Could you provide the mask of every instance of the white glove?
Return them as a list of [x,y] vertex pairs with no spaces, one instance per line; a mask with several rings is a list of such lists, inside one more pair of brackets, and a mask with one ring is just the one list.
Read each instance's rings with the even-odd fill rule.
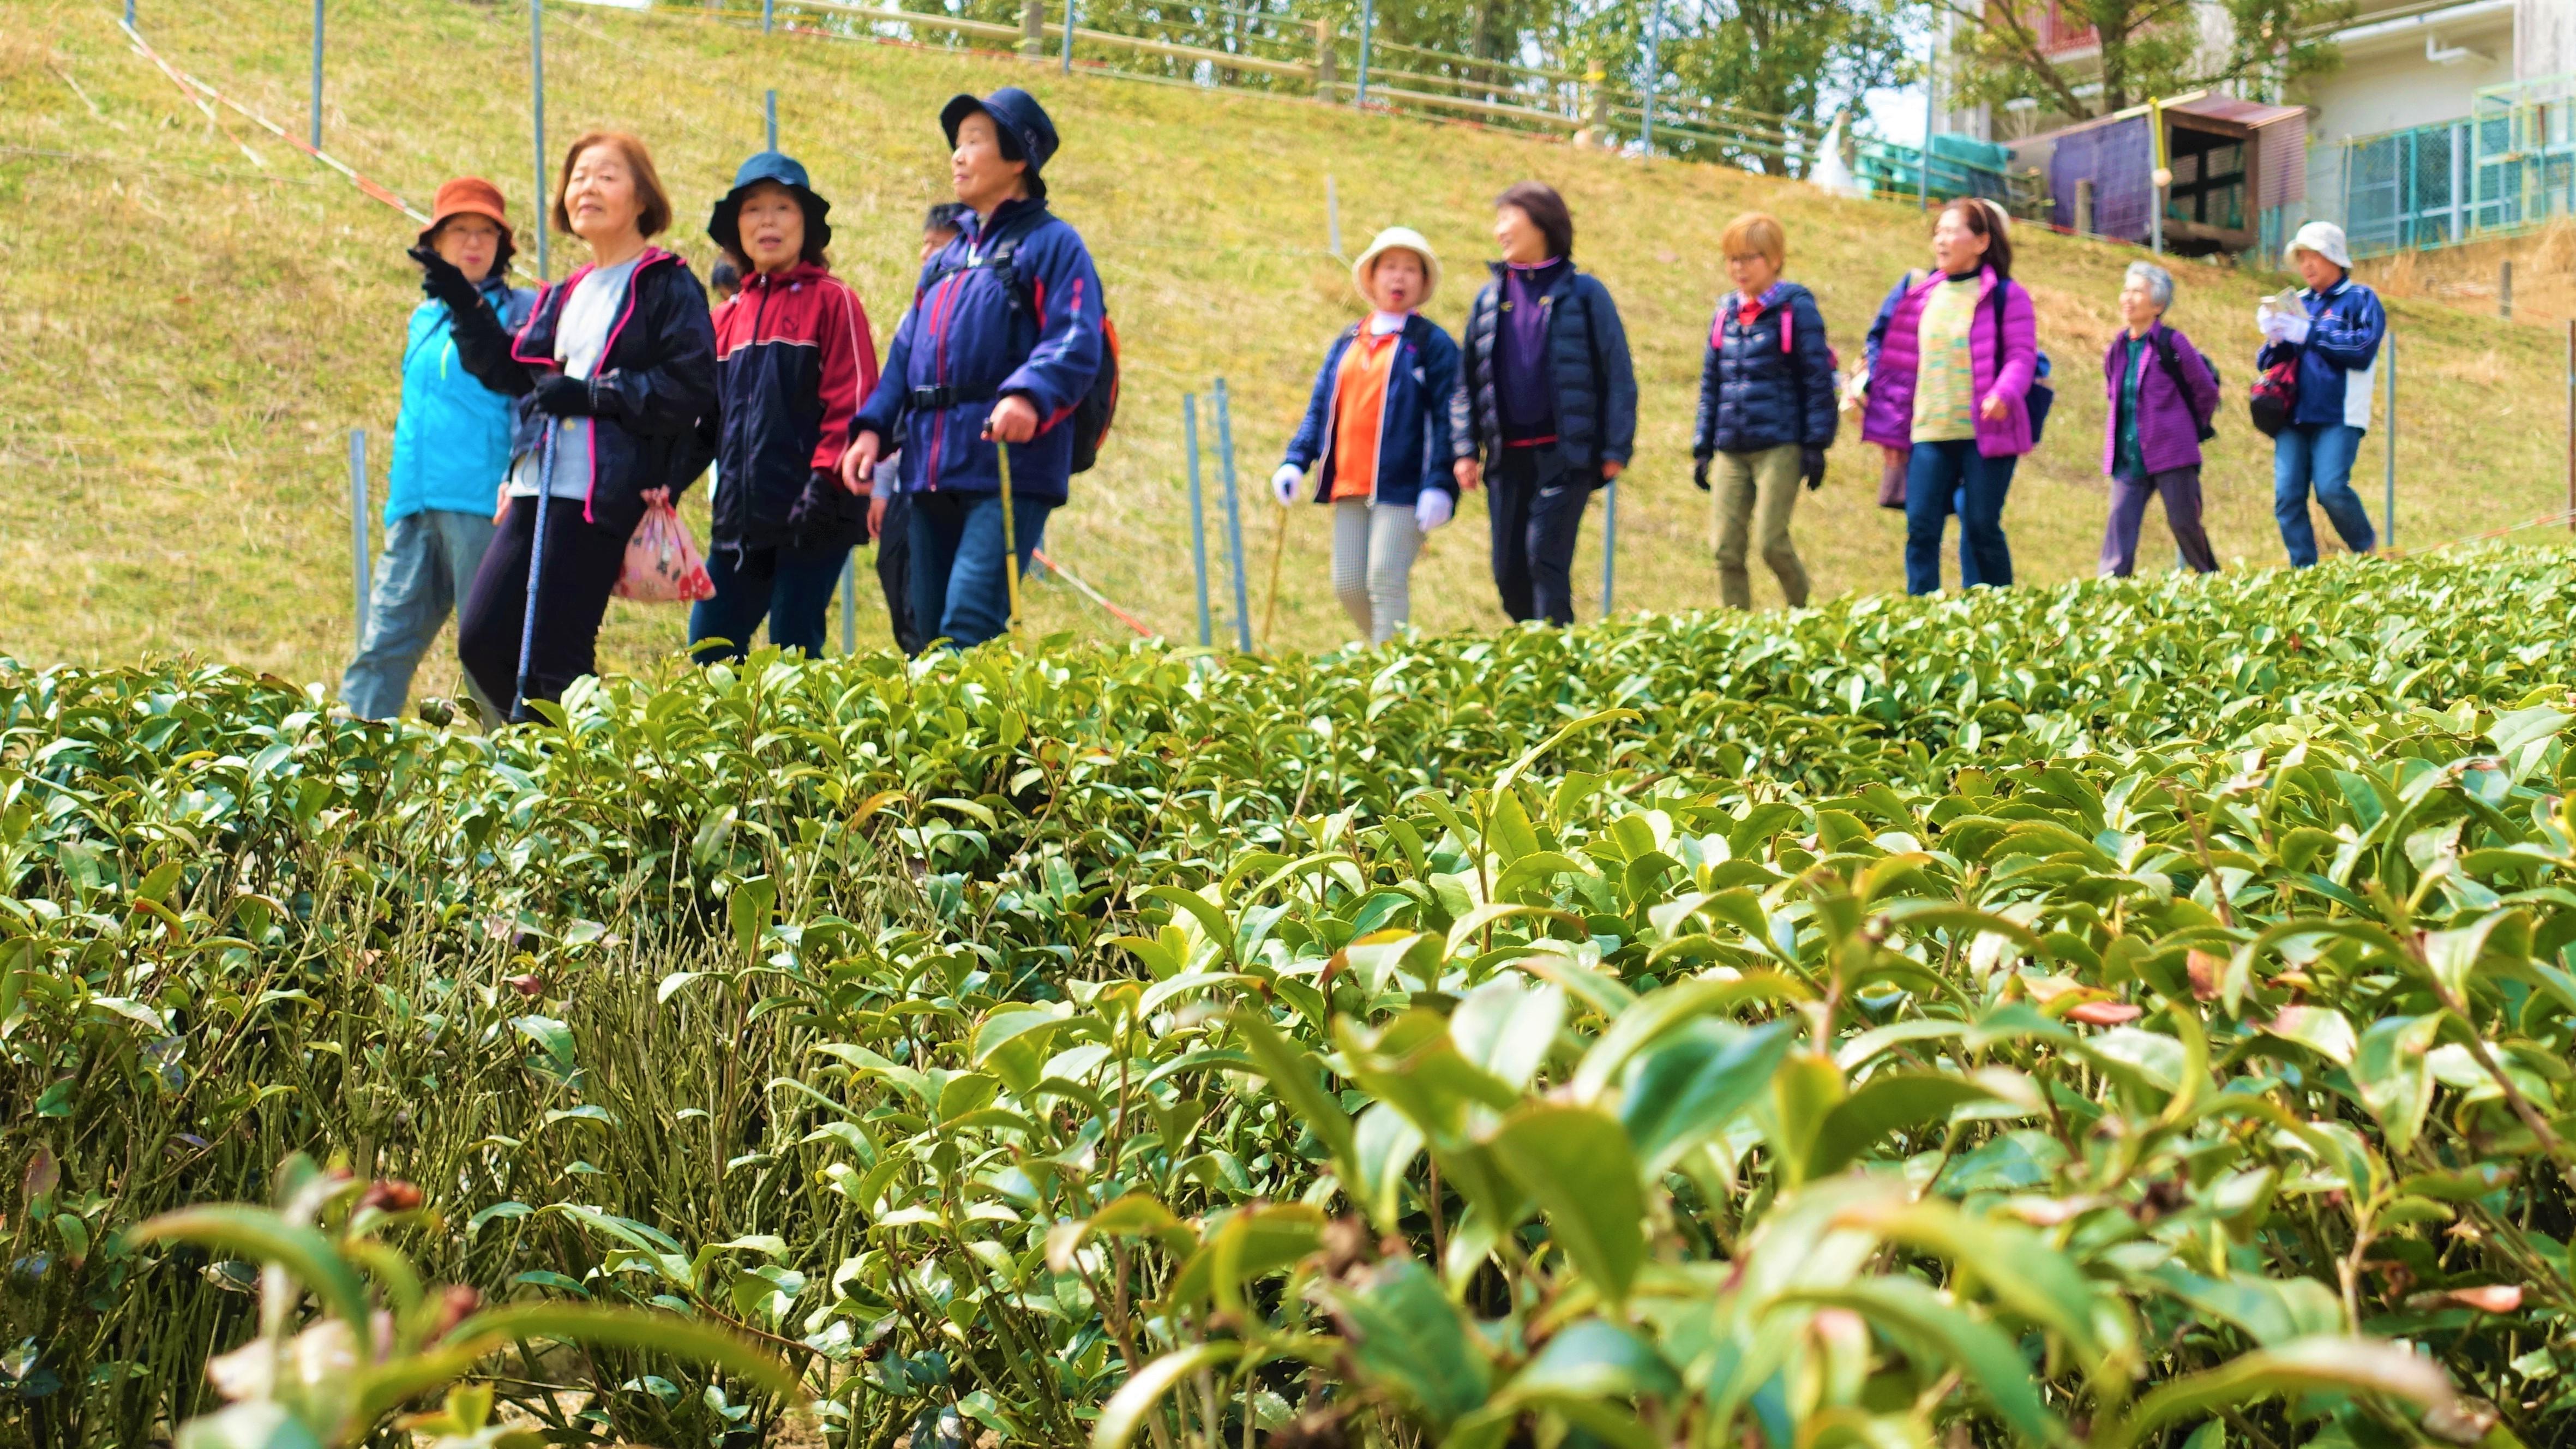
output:
[[1449,522],[1454,514],[1454,501],[1449,493],[1440,488],[1425,488],[1420,494],[1414,507],[1418,530],[1426,535]]
[[1296,494],[1304,476],[1302,470],[1292,463],[1283,463],[1272,476],[1271,485],[1279,503],[1283,506],[1292,505],[1296,500]]
[[2306,315],[2299,313],[2283,313],[2276,316],[2277,334],[2275,340],[2293,345],[2302,345],[2309,339],[2312,322]]

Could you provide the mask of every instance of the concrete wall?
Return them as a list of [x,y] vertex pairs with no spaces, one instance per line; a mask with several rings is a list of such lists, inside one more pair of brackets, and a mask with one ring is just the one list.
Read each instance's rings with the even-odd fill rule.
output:
[[[2476,89],[2515,80],[2514,15],[2499,8],[2460,24],[2405,28],[2356,40],[2346,46],[2343,66],[2302,84],[2295,99],[2312,106],[2311,145],[2327,145],[2344,139],[2467,117]],[[2446,65],[2427,61],[2425,48],[2429,39],[2444,48],[2465,47],[2484,54]],[[2576,11],[2576,0],[2520,0],[2524,3]]]
[[2568,0],[2516,0],[2515,27],[2515,80],[2576,73],[2576,4]]

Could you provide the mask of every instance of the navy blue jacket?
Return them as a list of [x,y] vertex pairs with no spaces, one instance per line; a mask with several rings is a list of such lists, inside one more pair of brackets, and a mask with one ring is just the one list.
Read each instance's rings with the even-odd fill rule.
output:
[[2312,326],[2305,344],[2268,344],[2258,353],[2257,371],[2294,357],[2297,361],[2297,394],[2292,423],[2301,425],[2340,424],[2366,429],[2369,424],[2376,355],[2388,328],[2385,313],[2373,289],[2347,277],[2323,293],[2303,289],[2300,296]]
[[1749,327],[1740,320],[1737,293],[1720,298],[1705,354],[1693,448],[1694,456],[1705,457],[1715,452],[1750,453],[1788,445],[1830,448],[1837,431],[1837,399],[1822,316],[1809,290],[1796,283],[1776,282],[1763,295],[1759,312]]
[[[1399,336],[1378,427],[1379,441],[1376,477],[1371,480],[1370,503],[1411,506],[1426,487],[1457,495],[1450,438],[1450,402],[1457,385],[1459,349],[1442,328],[1417,314],[1408,317]],[[1328,348],[1301,425],[1284,457],[1306,473],[1318,504],[1332,501],[1336,462],[1331,449],[1337,426],[1335,415],[1340,365],[1365,322],[1342,331]]]
[[[988,228],[968,214],[963,234],[923,267],[913,306],[891,341],[881,381],[860,410],[851,430],[876,432],[884,452],[899,448],[902,492],[998,493],[996,445],[981,438],[985,422],[1001,396],[1026,395],[1040,415],[1039,433],[1011,450],[1013,495],[1059,504],[1068,496],[1073,444],[1070,416],[1093,382],[1103,358],[1105,311],[1099,277],[1075,229],[1047,212],[1044,199],[1016,199],[998,208]],[[982,261],[986,231],[1016,240],[1012,282]]]
[[[677,254],[648,247],[631,276],[625,307],[614,324],[594,382],[619,398],[620,416],[595,418],[584,519],[620,537],[630,535],[644,514],[643,493],[660,487],[676,497],[704,471],[711,454],[699,441],[698,420],[718,406],[713,332],[704,291]],[[590,268],[586,266],[540,292],[529,318],[513,338],[486,308],[454,321],[454,335],[461,361],[486,386],[519,399],[513,457],[539,450],[548,418],[534,408],[530,395],[538,378],[558,370],[554,357],[555,331],[563,305]]]
[[[1581,477],[1596,488],[1603,482],[1600,467],[1606,461],[1628,462],[1633,449],[1639,394],[1623,326],[1607,289],[1592,275],[1567,268],[1544,295],[1541,304],[1549,308],[1548,357],[1557,392],[1557,471]],[[1462,341],[1459,385],[1451,398],[1451,445],[1456,459],[1485,454],[1489,463],[1500,455],[1503,443],[1495,376],[1500,296],[1505,263],[1489,263],[1494,278],[1474,297]]]
[[788,527],[791,513],[813,474],[835,473],[859,402],[877,382],[877,366],[867,315],[856,293],[819,263],[801,262],[782,274],[751,273],[741,291],[714,313],[721,407],[701,420],[701,442],[713,450],[720,464],[711,513],[711,545],[720,548],[764,548],[790,544],[811,548],[846,548],[866,541],[866,500],[832,483],[822,491],[823,507],[799,535]]

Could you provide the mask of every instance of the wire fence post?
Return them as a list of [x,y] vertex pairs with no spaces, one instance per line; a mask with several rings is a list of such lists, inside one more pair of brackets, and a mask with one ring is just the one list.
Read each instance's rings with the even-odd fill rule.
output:
[[1214,386],[1219,465],[1224,494],[1236,629],[1240,653],[1251,653],[1252,647],[1240,512],[1230,422],[1229,394],[1224,378],[1218,377]]
[[136,0],[125,0],[124,7],[124,23],[129,28],[134,27],[136,22]]
[[2571,532],[2576,532],[2576,318],[2568,322],[2567,379],[2567,439],[2568,461],[2567,485],[2568,525]]
[[1069,75],[1070,71],[1076,26],[1078,22],[1079,0],[1067,0],[1060,63],[1060,73]]
[[353,428],[349,432],[348,450],[355,633],[362,644],[365,638],[370,591],[368,496],[365,429]]
[[2385,453],[2384,547],[2393,550],[2396,545],[2397,532],[2395,510],[2397,479],[2397,452],[2398,436],[2397,403],[2398,398],[2397,349],[2395,337],[2391,332],[2384,348],[2387,363]]
[[2171,179],[2160,104],[2151,98],[2148,105],[2151,171],[2150,178],[2150,229],[2151,253],[2158,255],[2163,254],[2165,197]]
[[1613,481],[1603,485],[1605,508],[1602,545],[1603,549],[1601,584],[1601,612],[1604,619],[1610,618],[1614,608],[1617,523],[1617,484]]
[[1918,192],[1918,210],[1929,210],[1932,143],[1937,113],[1937,76],[1940,36],[1938,19],[1936,14],[1931,20],[1925,70],[1926,103],[1925,126],[1921,147]]
[[856,591],[859,583],[854,550],[845,556],[840,585],[841,645],[844,658],[856,653]]
[[1364,109],[1367,101],[1367,88],[1373,30],[1373,0],[1362,0],[1361,33],[1356,71],[1354,103],[1355,107]]
[[774,0],[763,0],[762,7],[762,30],[764,34],[772,33],[774,21]]
[[1660,36],[1663,14],[1663,0],[1657,0],[1651,13],[1648,35],[1648,68],[1642,100],[1641,123],[1641,151],[1649,157],[1653,154],[1652,136],[1660,70]]
[[316,152],[321,148],[323,136],[323,107],[325,28],[325,0],[314,0],[312,23],[310,143]]
[[542,0],[530,0],[531,20],[531,109],[534,144],[534,205],[530,208],[534,216],[538,278],[542,281],[549,277],[547,210],[547,161],[544,120],[545,104],[542,40]]
[[[1212,629],[1198,427],[1197,397],[1186,393],[1181,401],[1191,518],[1191,537],[1196,586],[1198,636],[1200,647],[1212,647]],[[2571,339],[2576,339],[2576,328],[2571,328]]]
[[1325,177],[1325,190],[1328,250],[1337,260],[1343,256],[1342,242],[1339,221],[1336,183],[1333,174],[1328,172]]
[[779,149],[777,107],[777,91],[773,88],[766,91],[765,98],[766,149],[774,153]]

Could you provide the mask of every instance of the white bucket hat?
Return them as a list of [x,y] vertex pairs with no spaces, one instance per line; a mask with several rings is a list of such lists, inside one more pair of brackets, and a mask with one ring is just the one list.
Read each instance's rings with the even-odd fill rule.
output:
[[2342,228],[2330,222],[2310,221],[2301,226],[2285,249],[2285,253],[2303,250],[2313,252],[2347,271],[2352,267],[2346,236]]
[[1363,300],[1374,306],[1376,301],[1370,294],[1368,283],[1373,268],[1380,255],[1391,250],[1409,250],[1421,258],[1426,274],[1424,294],[1416,304],[1417,308],[1427,304],[1438,289],[1442,275],[1440,261],[1425,238],[1409,227],[1393,226],[1379,232],[1369,246],[1352,264],[1352,279]]

